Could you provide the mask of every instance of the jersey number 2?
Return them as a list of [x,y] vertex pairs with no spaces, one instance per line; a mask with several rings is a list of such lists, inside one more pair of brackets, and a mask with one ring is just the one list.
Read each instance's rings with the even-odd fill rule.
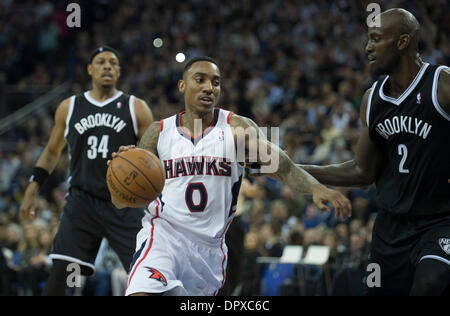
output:
[[400,155],[402,157],[400,162],[399,165],[399,172],[402,173],[409,173],[409,169],[405,169],[404,163],[405,164],[407,158],[408,152],[406,145],[402,144],[399,144],[398,147],[398,155]]
[[99,144],[97,136],[89,136],[87,143],[90,147],[87,152],[87,157],[90,159],[96,159],[99,152],[100,153],[102,154],[102,158],[105,159],[107,158],[108,150],[109,135],[103,135]]

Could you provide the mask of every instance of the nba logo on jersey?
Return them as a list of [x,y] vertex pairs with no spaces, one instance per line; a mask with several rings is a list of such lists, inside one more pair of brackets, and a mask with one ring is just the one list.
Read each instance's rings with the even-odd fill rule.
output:
[[220,141],[224,141],[224,137],[225,139],[224,135],[224,131],[222,130],[219,134],[219,139]]
[[444,252],[450,255],[450,239],[446,238],[440,238],[439,240],[439,244],[441,248],[442,248]]
[[422,94],[420,91],[417,95],[417,104],[421,104],[422,98]]
[[122,102],[118,102],[116,106],[118,108],[116,109],[121,109],[122,105]]

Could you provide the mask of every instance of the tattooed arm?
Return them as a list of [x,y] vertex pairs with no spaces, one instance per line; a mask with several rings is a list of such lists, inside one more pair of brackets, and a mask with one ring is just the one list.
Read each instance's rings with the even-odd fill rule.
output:
[[339,186],[348,186],[363,187],[372,184],[375,180],[380,168],[382,161],[382,156],[376,145],[372,141],[369,135],[369,129],[366,122],[366,113],[368,101],[370,93],[370,88],[365,94],[362,101],[360,114],[361,130],[355,152],[355,159],[338,164],[325,166],[305,165],[299,165],[324,184]]
[[[268,140],[253,121],[247,118],[237,115],[232,115],[230,124],[233,129],[238,155],[238,159],[241,150],[245,149],[245,158],[246,162],[256,162],[262,165],[265,173],[274,175],[291,188],[296,191],[303,194],[312,194],[315,204],[322,210],[330,210],[324,203],[328,202],[332,203],[336,211],[336,216],[342,215],[344,217],[350,216],[351,211],[351,207],[350,203],[340,192],[326,188],[307,172],[298,166],[296,166],[283,150]],[[269,155],[270,159],[269,163],[263,159],[264,154]],[[252,147],[256,149],[256,156],[252,156]],[[243,136],[245,130],[249,136]]]
[[[328,185],[350,187],[366,187],[374,182],[379,171],[382,160],[381,154],[369,136],[369,130],[366,123],[366,114],[367,104],[370,93],[370,89],[366,91],[361,104],[360,118],[361,122],[361,130],[355,152],[355,158],[345,162],[337,164],[323,166],[317,165],[297,165],[309,173],[323,184]],[[250,176],[267,175],[258,171]]]
[[158,156],[158,154],[157,147],[159,138],[160,130],[160,121],[155,121],[146,130],[138,143],[138,148],[146,149],[147,150]]

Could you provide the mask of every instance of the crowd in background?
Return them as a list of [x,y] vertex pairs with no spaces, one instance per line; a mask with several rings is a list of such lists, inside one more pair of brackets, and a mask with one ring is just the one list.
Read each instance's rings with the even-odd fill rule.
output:
[[[71,93],[80,93],[90,88],[90,79],[85,68],[91,50],[106,43],[121,52],[121,74],[119,89],[146,100],[158,120],[179,112],[183,107],[182,97],[176,89],[183,65],[175,60],[175,55],[181,51],[187,58],[208,54],[219,62],[222,78],[221,107],[252,118],[260,127],[280,127],[279,144],[296,163],[311,164],[339,163],[350,159],[359,134],[359,107],[362,96],[373,81],[368,72],[364,48],[367,40],[366,7],[370,1],[283,0],[279,1],[235,0],[231,1],[103,0],[77,1],[81,8],[81,28],[67,28],[67,1],[30,0],[24,1],[0,0],[0,117],[5,117],[52,88],[66,82],[71,83]],[[284,245],[328,245],[331,250],[330,264],[333,284],[339,282],[342,272],[362,266],[367,257],[376,210],[373,187],[363,189],[341,189],[352,201],[353,217],[346,221],[335,219],[332,213],[321,213],[308,197],[299,196],[278,181],[263,177],[245,181],[241,192],[239,224],[244,234],[243,283],[240,294],[255,295],[260,293],[259,275],[255,275],[256,258],[260,256],[281,256]],[[28,223],[19,222],[18,211],[32,168],[48,140],[57,103],[0,136],[0,294],[18,295],[41,294],[50,264],[46,256],[57,228],[67,189],[68,158],[66,153],[40,194],[35,220]],[[394,7],[402,7],[411,11],[421,23],[423,35],[420,45],[423,61],[448,65],[450,58],[450,21],[445,15],[450,9],[449,1],[404,1],[378,1],[382,10]],[[98,283],[90,293],[107,295],[112,293],[108,286],[98,289]],[[163,40],[162,47],[155,47],[153,43],[157,37]],[[319,294],[330,294],[332,287]]]

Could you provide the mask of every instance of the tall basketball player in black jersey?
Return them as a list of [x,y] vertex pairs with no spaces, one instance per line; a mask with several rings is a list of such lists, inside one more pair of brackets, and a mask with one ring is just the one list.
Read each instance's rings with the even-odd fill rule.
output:
[[105,180],[108,161],[113,153],[122,145],[135,144],[153,120],[153,115],[145,101],[117,90],[116,84],[120,74],[120,63],[118,51],[104,45],[92,53],[87,70],[92,79],[92,90],[79,95],[75,95],[61,102],[55,113],[55,124],[48,142],[36,165],[20,209],[22,219],[33,219],[36,197],[40,186],[54,169],[67,142],[70,161],[70,189],[50,255],[53,260],[53,267],[43,295],[62,295],[66,294],[68,274],[76,270],[66,268],[69,263],[77,263],[83,275],[91,275],[95,272],[94,263],[102,238],[107,238],[110,245],[117,253],[125,269],[128,269],[134,252],[136,234],[141,229],[141,220],[144,214],[143,209],[129,209],[120,211],[111,203]]
[[[403,9],[392,9],[384,12],[379,16],[381,23],[380,27],[370,27],[368,31],[368,42],[366,49],[371,71],[378,79],[364,95],[360,109],[361,130],[354,159],[340,164],[325,166],[299,165],[323,184],[339,186],[366,186],[376,183],[378,211],[372,238],[371,263],[379,264],[381,275],[381,287],[366,288],[369,295],[438,295],[449,294],[450,288],[450,147],[447,142],[450,135],[450,68],[424,63],[419,56],[418,47],[420,26],[416,18],[409,12]],[[264,175],[256,172],[253,176]]]
[[442,295],[448,291],[450,284],[450,164],[450,148],[448,139],[450,135],[450,70],[446,67],[426,64],[420,59],[418,49],[419,23],[411,13],[402,9],[391,9],[380,14],[381,27],[369,27],[366,50],[371,71],[378,79],[365,94],[361,106],[360,118],[362,127],[354,159],[341,164],[326,166],[301,166],[322,183],[339,186],[365,186],[376,182],[378,213],[373,233],[371,257],[370,262],[379,264],[381,271],[381,287],[368,288],[368,295]]

